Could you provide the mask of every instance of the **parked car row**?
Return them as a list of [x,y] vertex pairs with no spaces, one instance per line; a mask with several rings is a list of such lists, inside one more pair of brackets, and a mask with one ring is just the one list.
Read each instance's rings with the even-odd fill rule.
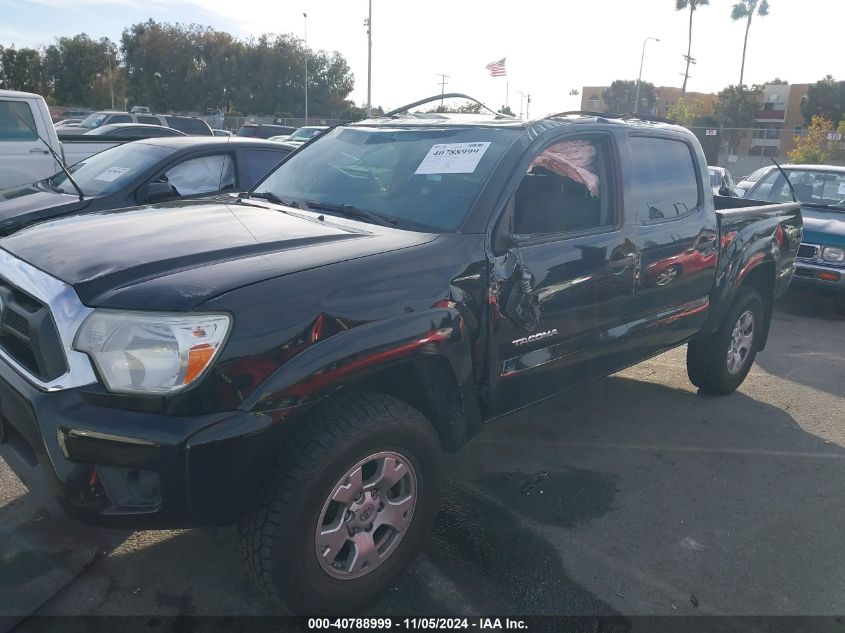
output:
[[[220,130],[212,131],[202,119],[165,115],[151,115],[138,106],[135,112],[94,112],[76,125],[68,124],[56,126],[52,124],[47,106],[42,97],[29,93],[0,91],[0,189],[30,184],[54,176],[60,169],[59,160],[71,166],[93,155],[124,143],[138,139],[190,136],[232,138],[231,132]],[[302,143],[293,143],[282,148],[286,153],[295,149]],[[262,139],[266,134],[251,134],[247,131],[239,136],[256,136]]]
[[212,136],[213,134],[208,124],[200,118],[174,115],[160,115],[141,112],[101,111],[92,113],[76,124],[66,124],[56,127],[59,137],[79,135],[87,133],[105,125],[122,124],[141,124],[158,126],[174,129],[189,135]]
[[441,452],[455,452],[488,422],[685,343],[689,378],[704,394],[728,394],[739,387],[768,338],[773,304],[791,282],[803,227],[799,204],[713,196],[703,149],[689,129],[648,120],[565,113],[537,121],[465,115],[419,118],[404,109],[379,118],[319,132],[273,167],[286,144],[242,138],[266,133],[259,125],[232,139],[173,138],[135,141],[89,157],[72,170],[12,191],[1,204],[10,233],[0,239],[0,454],[45,506],[89,523],[124,528],[238,524],[245,563],[259,586],[298,613],[348,613],[372,602],[393,583],[421,548],[439,507]]
[[793,285],[817,290],[835,296],[837,309],[845,315],[845,167],[825,165],[784,165],[779,169],[773,165],[759,170],[747,179],[753,182],[746,195],[749,199],[773,202],[786,202],[795,199],[801,204],[804,221],[804,236],[798,253]]

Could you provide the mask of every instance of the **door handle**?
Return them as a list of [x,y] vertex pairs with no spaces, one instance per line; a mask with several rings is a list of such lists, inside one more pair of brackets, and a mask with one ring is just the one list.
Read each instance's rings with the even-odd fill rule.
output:
[[632,255],[619,259],[615,260],[611,260],[607,263],[612,269],[616,270],[620,270],[634,265],[635,261],[635,257]]
[[47,154],[50,152],[49,151],[45,149],[33,148],[29,150],[29,153],[34,154]]

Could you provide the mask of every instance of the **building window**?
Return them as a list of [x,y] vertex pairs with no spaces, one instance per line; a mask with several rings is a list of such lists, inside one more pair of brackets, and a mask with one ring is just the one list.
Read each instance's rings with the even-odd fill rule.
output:
[[597,109],[600,105],[601,101],[599,97],[597,95],[593,94],[594,95],[591,95],[588,101],[588,106],[592,109]]

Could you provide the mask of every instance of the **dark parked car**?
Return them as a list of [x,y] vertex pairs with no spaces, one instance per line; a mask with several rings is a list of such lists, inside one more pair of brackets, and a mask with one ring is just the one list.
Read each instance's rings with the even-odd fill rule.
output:
[[199,118],[176,115],[171,115],[140,113],[132,113],[120,111],[101,111],[92,113],[86,117],[78,125],[64,125],[56,130],[59,137],[68,137],[80,135],[105,125],[131,123],[169,127],[183,132],[189,135],[204,136],[213,136],[211,129],[205,121]]
[[798,204],[751,206],[741,199],[713,197],[702,147],[686,128],[635,119],[565,113],[530,123],[511,118],[424,118],[397,113],[331,130],[296,151],[247,195],[86,215],[33,226],[0,240],[3,310],[0,326],[0,396],[3,457],[45,504],[92,523],[124,527],[240,524],[246,563],[260,586],[298,612],[349,612],[377,598],[419,551],[439,510],[440,451],[456,451],[488,422],[687,342],[688,376],[704,393],[725,394],[739,387],[768,336],[772,305],[791,280],[802,227]]
[[72,175],[84,194],[82,201],[63,172],[29,185],[0,190],[0,234],[8,234],[32,223],[75,213],[116,209],[141,204],[247,190],[291,152],[272,142],[253,139],[226,139],[189,137],[177,132],[178,137],[133,141],[98,153],[71,167]]
[[187,136],[182,132],[171,128],[158,125],[153,125],[129,123],[124,123],[120,124],[110,124],[101,126],[87,132],[85,136],[96,136],[117,137],[123,139],[143,139],[182,136]]
[[238,137],[246,137],[268,139],[273,136],[286,135],[290,135],[298,129],[290,126],[263,124],[245,124],[240,127],[237,133]]
[[[845,315],[845,167],[826,165],[783,165],[783,169],[794,189],[795,196],[801,204],[804,221],[804,233],[802,243],[798,253],[793,286],[809,288],[836,296],[836,308]],[[780,171],[773,169],[761,177],[747,195],[751,199],[781,202],[792,200],[792,191]]]

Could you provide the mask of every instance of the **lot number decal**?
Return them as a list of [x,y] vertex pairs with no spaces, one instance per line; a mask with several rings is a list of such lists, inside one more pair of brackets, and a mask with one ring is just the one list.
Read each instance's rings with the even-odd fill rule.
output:
[[117,167],[111,167],[103,172],[94,179],[96,180],[110,182],[114,181],[130,170],[129,168]]
[[437,144],[432,147],[417,169],[415,174],[450,174],[473,173],[490,145],[490,142],[479,142],[475,143],[463,143]]

